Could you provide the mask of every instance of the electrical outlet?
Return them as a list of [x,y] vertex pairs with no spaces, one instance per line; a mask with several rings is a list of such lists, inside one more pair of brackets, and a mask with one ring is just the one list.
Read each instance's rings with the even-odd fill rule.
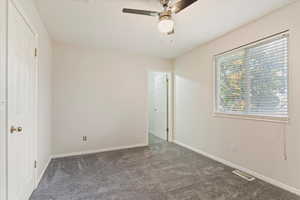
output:
[[82,141],[86,142],[87,140],[87,136],[83,136],[82,139]]

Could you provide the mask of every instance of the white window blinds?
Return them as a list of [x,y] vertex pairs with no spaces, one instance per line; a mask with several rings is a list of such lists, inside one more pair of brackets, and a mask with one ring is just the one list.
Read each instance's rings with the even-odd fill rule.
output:
[[267,39],[254,44],[250,45],[216,56],[216,111],[221,113],[236,114],[255,115],[281,117],[288,117],[288,35],[286,34]]

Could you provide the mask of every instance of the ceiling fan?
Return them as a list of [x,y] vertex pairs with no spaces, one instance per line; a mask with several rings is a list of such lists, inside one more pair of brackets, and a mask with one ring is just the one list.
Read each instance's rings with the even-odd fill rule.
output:
[[172,15],[179,13],[181,11],[197,1],[198,0],[181,0],[177,1],[173,4],[172,5],[173,0],[159,0],[163,7],[163,11],[160,12],[156,11],[142,10],[125,8],[123,9],[123,13],[127,13],[134,14],[151,16],[160,18],[159,19],[158,26],[159,31],[162,33],[167,34],[169,35],[174,33],[174,22],[172,18]]

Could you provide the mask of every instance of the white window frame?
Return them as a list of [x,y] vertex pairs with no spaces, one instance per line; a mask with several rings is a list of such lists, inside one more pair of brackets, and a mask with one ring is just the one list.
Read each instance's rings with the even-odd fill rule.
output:
[[[290,115],[290,87],[290,83],[289,83],[291,75],[290,74],[289,64],[290,62],[290,58],[289,54],[290,50],[289,39],[290,35],[289,30],[286,30],[279,33],[274,34],[255,41],[224,52],[219,53],[213,56],[213,117],[226,118],[233,119],[250,120],[261,121],[279,123],[288,123],[290,119],[289,117]],[[250,46],[254,46],[267,40],[269,40],[276,37],[281,37],[279,36],[283,36],[287,37],[288,43],[287,42],[288,54],[288,59],[287,63],[288,67],[287,71],[288,75],[287,85],[288,93],[287,101],[288,103],[287,108],[288,106],[288,115],[287,117],[268,115],[241,114],[233,113],[222,112],[218,111],[217,98],[219,98],[218,94],[217,93],[218,89],[218,85],[217,80],[218,82],[217,74],[218,70],[217,67],[217,63],[216,61],[218,56],[236,52],[241,50]]]

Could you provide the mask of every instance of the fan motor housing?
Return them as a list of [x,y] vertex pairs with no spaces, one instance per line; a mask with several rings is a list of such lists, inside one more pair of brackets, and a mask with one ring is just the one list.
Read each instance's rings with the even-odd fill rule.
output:
[[172,15],[172,11],[171,10],[168,10],[164,11],[159,14],[159,18],[160,20],[165,19],[171,19]]

